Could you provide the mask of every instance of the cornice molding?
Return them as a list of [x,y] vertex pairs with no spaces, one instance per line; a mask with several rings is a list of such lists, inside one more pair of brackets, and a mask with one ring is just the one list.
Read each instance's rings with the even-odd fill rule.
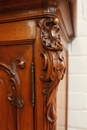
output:
[[[71,18],[72,15],[69,13],[71,13],[70,11],[69,2],[71,2],[74,0],[67,1],[69,0],[60,0],[62,1],[58,0],[39,0],[40,4],[42,1],[42,6],[39,7],[41,8],[37,8],[36,4],[34,3],[33,2],[33,6],[35,6],[35,8],[29,8],[29,7],[25,9],[20,9],[7,12],[4,11],[3,13],[0,13],[0,23],[5,23],[19,21],[35,19],[39,19],[45,17],[56,17],[56,16],[60,19],[61,23],[60,21],[61,31],[62,31],[67,43],[71,42],[72,39],[74,34],[73,33],[72,23]],[[31,1],[30,3],[32,3]],[[21,4],[23,4],[22,2]]]

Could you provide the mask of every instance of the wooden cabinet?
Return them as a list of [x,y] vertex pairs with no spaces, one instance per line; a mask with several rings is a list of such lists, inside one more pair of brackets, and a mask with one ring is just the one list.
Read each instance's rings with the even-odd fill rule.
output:
[[[62,2],[58,1],[44,1],[39,0],[27,1],[19,0],[18,2],[13,0],[7,1],[1,1],[0,10],[0,18],[1,16],[0,23],[0,112],[0,130],[56,130],[56,123],[57,118],[56,109],[56,94],[58,87],[59,83],[63,78],[66,68],[66,61],[65,57],[63,53],[66,48],[66,43],[69,42],[73,35],[71,23],[70,15],[66,9],[69,9],[68,2],[64,0]],[[62,11],[66,10],[66,19],[63,19],[63,13],[61,12],[61,8],[63,9]],[[68,23],[66,22],[68,18]],[[63,128],[66,130],[66,127]]]

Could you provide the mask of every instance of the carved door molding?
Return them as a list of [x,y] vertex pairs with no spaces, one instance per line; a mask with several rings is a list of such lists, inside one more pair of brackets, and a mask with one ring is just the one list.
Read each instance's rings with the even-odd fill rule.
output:
[[2,62],[0,62],[0,69],[1,69],[7,73],[10,77],[10,79],[9,79],[12,84],[12,86],[13,94],[8,94],[8,100],[15,106],[17,106],[17,108],[22,108],[24,103],[24,102],[19,96],[17,93],[17,87],[19,83],[20,85],[20,80],[18,76],[18,74],[16,70],[16,65],[19,66],[20,69],[24,69],[26,65],[25,61],[23,60],[25,59],[18,59],[15,61],[15,65],[13,62],[13,67],[9,65]]

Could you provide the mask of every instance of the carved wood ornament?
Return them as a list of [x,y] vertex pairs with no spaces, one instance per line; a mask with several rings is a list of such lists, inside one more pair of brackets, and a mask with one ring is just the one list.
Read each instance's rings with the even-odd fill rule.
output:
[[43,92],[46,96],[46,111],[47,119],[49,123],[49,130],[55,130],[55,122],[57,118],[56,111],[56,94],[59,82],[62,80],[65,72],[66,67],[65,62],[65,57],[63,55],[63,44],[60,38],[60,34],[59,32],[60,28],[59,24],[59,20],[58,18],[50,17],[52,18],[48,18],[40,20],[38,23],[41,30],[41,41],[43,45],[45,48],[45,52],[41,53],[41,55],[44,59],[44,62],[43,73],[41,77],[41,79],[44,83],[45,81],[45,86]]
[[25,68],[25,61],[22,59],[17,59],[14,65],[13,63],[13,66],[11,66],[2,62],[0,62],[0,69],[1,69],[7,73],[10,77],[10,81],[12,84],[12,86],[13,94],[8,94],[8,99],[12,104],[18,108],[22,108],[24,103],[24,101],[20,98],[18,94],[17,87],[20,83],[20,82],[16,68],[16,65],[19,66],[20,70],[21,69]]

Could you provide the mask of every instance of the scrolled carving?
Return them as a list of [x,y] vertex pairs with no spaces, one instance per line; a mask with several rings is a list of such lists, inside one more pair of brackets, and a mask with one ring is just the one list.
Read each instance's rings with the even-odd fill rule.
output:
[[24,69],[26,67],[26,63],[24,59],[18,59],[17,58],[16,63],[20,68],[20,69]]
[[55,51],[57,52],[49,51],[45,52],[47,53],[42,53],[41,55],[44,59],[44,65],[43,69],[44,73],[41,77],[41,80],[45,82],[46,82],[45,89],[44,87],[43,93],[47,95],[46,105],[47,109],[47,117],[48,121],[52,123],[56,121],[57,117],[56,114],[56,110],[55,99],[58,85],[60,81],[61,79],[62,81],[65,71],[65,60],[61,51]]
[[42,20],[38,22],[39,26],[41,29],[41,39],[42,43],[46,48],[50,50],[55,50],[53,51],[58,50],[62,50],[63,48],[63,44],[60,38],[60,35],[59,30],[60,32],[59,19],[57,18],[47,18],[44,20]]
[[51,17],[52,18],[47,18],[43,20],[40,20],[38,23],[41,30],[41,41],[45,48],[45,52],[43,53],[41,53],[41,55],[44,59],[44,62],[43,73],[41,77],[41,79],[45,84],[45,86],[43,92],[46,96],[46,113],[47,117],[46,117],[49,123],[49,130],[55,130],[55,122],[57,118],[56,111],[56,94],[58,86],[60,82],[61,79],[62,81],[65,71],[66,67],[66,63],[65,58],[63,54],[63,44],[60,38],[60,34],[59,31],[60,29],[59,24],[59,20],[60,19]]
[[16,65],[18,65],[21,69],[25,68],[26,64],[24,60],[22,59],[18,59],[14,62],[17,62],[15,64],[11,64],[14,66],[11,66],[2,62],[0,62],[0,69],[4,70],[10,77],[10,81],[12,84],[13,94],[15,90],[15,94],[17,95],[12,94],[14,95],[10,94],[8,94],[8,99],[12,104],[16,104],[14,105],[18,107],[16,108],[20,108],[23,107],[23,103],[24,104],[22,99],[18,97],[17,86],[18,84],[19,86],[20,82],[17,71],[16,70]]
[[15,97],[11,94],[8,95],[8,99],[12,104],[12,105],[16,106],[18,108],[22,108],[24,104],[24,101],[20,98],[13,98]]

